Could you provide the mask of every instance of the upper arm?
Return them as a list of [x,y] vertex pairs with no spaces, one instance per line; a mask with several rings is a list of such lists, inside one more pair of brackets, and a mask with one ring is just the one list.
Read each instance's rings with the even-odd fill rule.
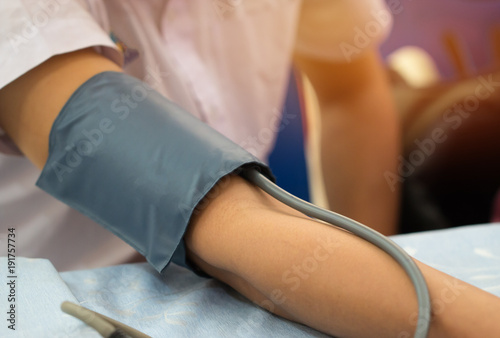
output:
[[62,106],[79,84],[99,70],[120,70],[114,64],[95,52],[90,47],[95,48],[118,64],[122,62],[122,55],[99,20],[102,9],[92,11],[85,1],[66,1],[62,3],[53,2],[51,6],[42,6],[40,0],[13,0],[0,2],[0,83],[0,126],[23,153],[38,165],[42,166],[47,153],[47,138],[52,122]]
[[55,56],[46,61],[29,71],[0,90],[0,126],[14,142],[23,153],[36,165],[41,168],[45,164],[48,154],[48,140],[51,127],[59,112],[74,91],[88,79],[94,75],[104,71],[120,71],[121,69],[112,61],[90,49],[83,49],[77,51]]

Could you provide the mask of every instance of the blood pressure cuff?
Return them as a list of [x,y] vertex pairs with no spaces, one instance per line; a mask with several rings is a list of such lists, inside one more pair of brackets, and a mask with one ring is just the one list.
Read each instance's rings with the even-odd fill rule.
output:
[[60,112],[54,123],[50,134],[48,159],[36,184],[46,192],[89,217],[127,242],[143,255],[160,273],[170,261],[185,266],[184,246],[182,238],[191,216],[199,202],[222,177],[245,166],[255,166],[268,176],[272,176],[269,169],[252,155],[198,119],[177,106],[139,80],[118,72],[105,72],[94,76],[76,90]]

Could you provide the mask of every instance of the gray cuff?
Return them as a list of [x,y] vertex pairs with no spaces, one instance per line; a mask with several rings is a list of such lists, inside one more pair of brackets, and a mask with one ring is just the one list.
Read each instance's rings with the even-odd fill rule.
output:
[[93,77],[83,84],[70,98],[53,124],[49,141],[49,157],[36,184],[43,190],[97,222],[127,242],[143,255],[160,273],[172,259],[177,264],[186,265],[182,238],[195,207],[220,178],[246,165],[255,165],[268,176],[272,176],[269,169],[252,155],[190,114],[184,111],[139,80],[119,72],[104,72]]

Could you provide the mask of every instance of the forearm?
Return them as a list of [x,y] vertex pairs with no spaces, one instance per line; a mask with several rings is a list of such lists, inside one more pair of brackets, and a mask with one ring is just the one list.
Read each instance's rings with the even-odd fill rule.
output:
[[325,104],[321,106],[321,160],[323,175],[329,203],[331,209],[365,224],[386,235],[397,233],[397,223],[399,199],[399,185],[389,185],[385,178],[386,172],[397,173],[397,161],[400,149],[399,119],[392,104],[392,100],[386,89],[382,86],[375,84],[371,87],[360,90],[353,99],[341,100],[334,104]]
[[320,111],[321,131],[321,158],[323,175],[330,208],[335,211],[357,220],[387,235],[395,233],[399,198],[399,186],[389,186],[384,177],[385,172],[396,172],[400,141],[399,121],[382,64],[376,51],[370,51],[351,63],[339,63],[317,60],[299,55],[295,57],[296,64],[307,76],[311,82],[317,95]]
[[[348,233],[311,220],[274,200],[238,177],[232,177],[223,188],[217,189],[217,194],[206,202],[202,217],[196,217],[192,223],[186,240],[192,260],[210,274],[227,283],[259,305],[278,314],[339,337],[412,337],[415,329],[418,308],[413,287],[402,270],[393,260],[376,248]],[[419,263],[428,283],[435,310],[429,337],[471,337],[500,332],[500,327],[497,323],[500,300],[494,296]]]

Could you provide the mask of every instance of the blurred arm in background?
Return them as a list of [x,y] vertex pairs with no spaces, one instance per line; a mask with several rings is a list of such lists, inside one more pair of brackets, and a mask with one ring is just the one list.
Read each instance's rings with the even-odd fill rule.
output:
[[[389,185],[384,177],[385,172],[397,173],[397,161],[400,151],[400,124],[382,61],[377,50],[377,43],[381,36],[372,38],[367,34],[366,48],[356,48],[355,32],[361,31],[352,29],[353,24],[360,23],[354,28],[365,29],[367,23],[379,26],[379,31],[387,31],[390,26],[390,14],[379,1],[361,1],[366,4],[348,4],[342,1],[305,0],[303,5],[300,17],[295,58],[295,64],[309,79],[315,91],[319,103],[321,127],[321,162],[326,192],[330,209],[363,223],[386,235],[397,234],[397,226],[399,199],[399,187]],[[360,6],[367,6],[367,10],[360,14]],[[338,32],[344,26],[351,27],[344,32]],[[387,16],[385,23],[379,17]]]

